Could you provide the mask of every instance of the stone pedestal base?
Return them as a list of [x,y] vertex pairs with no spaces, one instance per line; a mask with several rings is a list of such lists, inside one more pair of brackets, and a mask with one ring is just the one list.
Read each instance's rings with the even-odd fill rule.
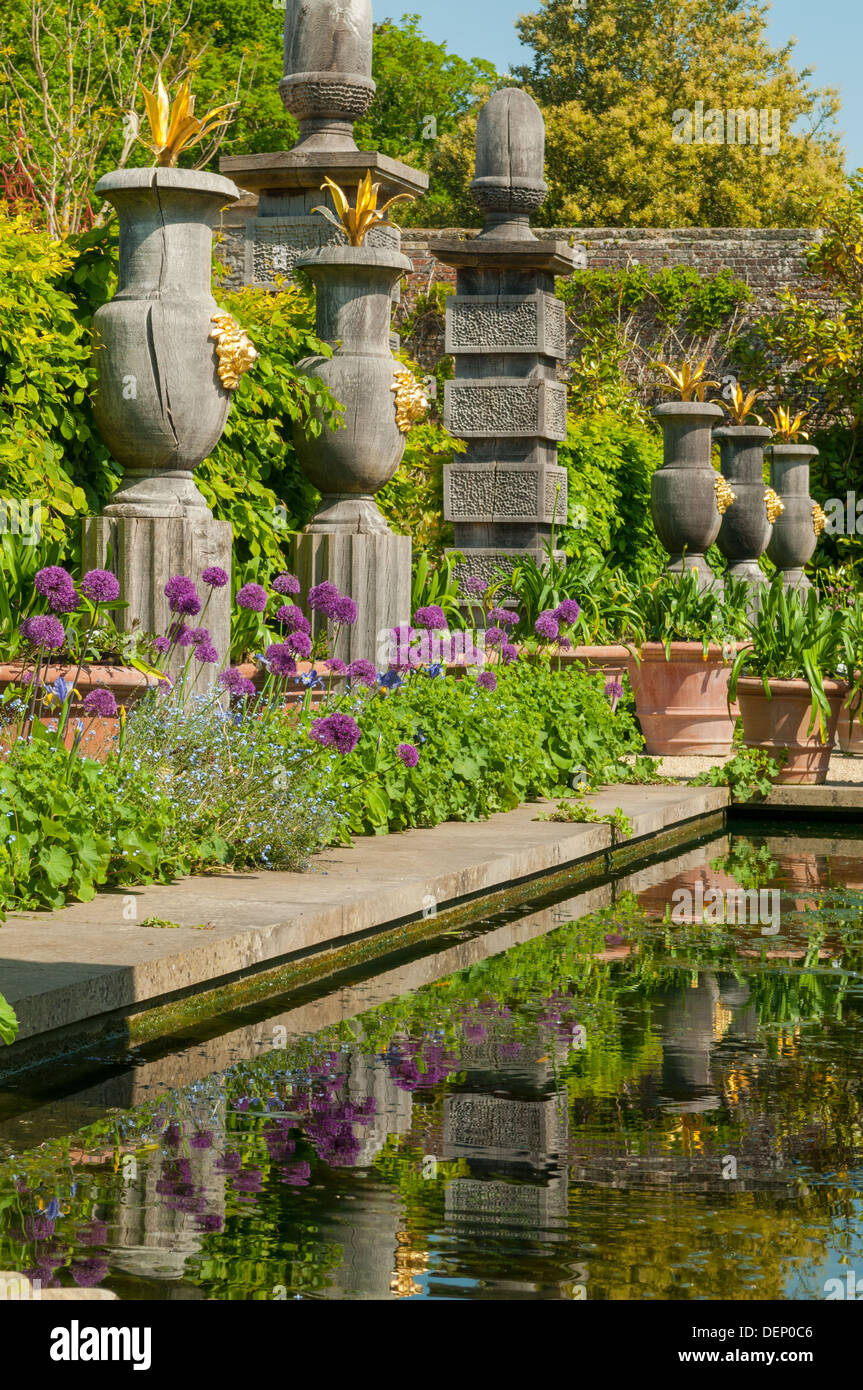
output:
[[[164,636],[173,618],[163,588],[172,576],[182,575],[194,580],[207,612],[189,620],[191,625],[208,627],[222,664],[228,664],[230,643],[231,585],[211,591],[200,579],[205,568],[218,565],[230,575],[232,559],[232,530],[231,523],[215,521],[209,513],[184,517],[101,517],[84,519],[82,530],[83,569],[106,568],[116,573],[120,586],[120,596],[129,606],[115,614],[118,627],[125,631],[137,630]],[[187,680],[186,691],[207,689],[220,667],[204,666],[193,659]],[[169,669],[169,675],[176,679],[190,656],[188,649],[177,649]]]
[[409,623],[411,598],[411,538],[387,533],[357,532],[305,533],[297,539],[295,569],[305,594],[311,586],[327,580],[355,600],[359,610],[358,622],[351,628],[341,627],[337,634],[332,629],[330,654],[348,663],[360,659],[372,661],[383,671],[388,665],[390,648],[389,631],[396,625]]

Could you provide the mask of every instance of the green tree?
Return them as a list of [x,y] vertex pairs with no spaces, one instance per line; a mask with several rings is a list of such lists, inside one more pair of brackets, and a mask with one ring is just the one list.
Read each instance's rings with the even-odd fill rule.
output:
[[[811,69],[792,66],[793,42],[772,49],[764,33],[767,7],[744,0],[595,0],[579,9],[569,0],[543,0],[540,11],[523,16],[516,24],[521,40],[534,51],[533,64],[516,72],[544,110],[547,122],[547,175],[552,192],[539,218],[549,224],[595,225],[735,225],[768,226],[799,225],[807,199],[840,186],[843,156],[833,120],[840,104],[834,90],[810,85]],[[763,135],[780,137],[774,153],[772,144],[726,143],[727,125],[706,122],[704,135],[717,143],[685,143],[684,113],[694,113],[700,101],[705,118],[710,110],[774,112]]]

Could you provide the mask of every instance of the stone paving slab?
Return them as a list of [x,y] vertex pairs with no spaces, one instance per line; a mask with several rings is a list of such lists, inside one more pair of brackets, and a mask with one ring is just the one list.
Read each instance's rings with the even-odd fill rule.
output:
[[[369,839],[316,856],[311,872],[224,874],[191,878],[173,884],[102,894],[89,904],[76,904],[54,913],[12,914],[0,930],[0,989],[19,1014],[19,1041],[116,1011],[140,1012],[179,991],[204,990],[225,979],[267,968],[303,953],[324,952],[367,933],[421,917],[430,904],[438,910],[595,857],[612,848],[613,834],[608,824],[559,824],[536,820],[544,806],[532,803],[477,824],[448,823],[434,828]],[[633,840],[655,835],[691,820],[722,812],[729,800],[724,788],[609,787],[592,798],[602,811],[620,807],[633,823]],[[172,921],[175,928],[147,928],[141,924],[152,916]]]

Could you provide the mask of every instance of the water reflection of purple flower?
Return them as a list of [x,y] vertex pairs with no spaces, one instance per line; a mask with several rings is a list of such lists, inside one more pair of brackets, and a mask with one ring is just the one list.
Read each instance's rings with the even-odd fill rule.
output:
[[108,1262],[103,1259],[94,1257],[86,1260],[73,1262],[70,1266],[70,1272],[75,1283],[80,1287],[93,1287],[101,1283],[109,1274]]
[[463,1029],[465,1039],[470,1042],[480,1042],[486,1039],[487,1035],[487,1030],[483,1024],[476,1022],[472,1023],[465,1023]]
[[106,1243],[108,1234],[107,1225],[100,1221],[93,1221],[88,1227],[76,1232],[77,1243],[82,1246],[100,1246]]
[[205,1233],[216,1233],[221,1231],[224,1227],[224,1219],[219,1215],[214,1213],[200,1214],[198,1220],[198,1229]]
[[306,1161],[300,1161],[285,1167],[281,1170],[283,1174],[282,1182],[295,1186],[303,1186],[308,1185],[311,1175],[310,1164]]
[[242,1166],[242,1157],[238,1152],[229,1151],[217,1158],[215,1165],[216,1171],[225,1174],[230,1174],[239,1172]]
[[44,1215],[37,1214],[25,1217],[24,1222],[24,1233],[26,1239],[35,1241],[46,1240],[54,1234],[54,1220]]
[[200,1130],[193,1133],[190,1138],[190,1144],[191,1148],[201,1150],[211,1149],[213,1145],[213,1133],[208,1130]]
[[182,1140],[182,1128],[180,1124],[176,1122],[170,1122],[163,1135],[163,1143],[166,1147],[175,1148],[179,1147]]
[[387,1059],[390,1075],[399,1089],[411,1091],[435,1085],[451,1074],[458,1066],[458,1059],[452,1054],[447,1052],[441,1044],[424,1040],[409,1038],[393,1042],[387,1054]]
[[517,1058],[523,1049],[522,1043],[515,1041],[510,1043],[505,1043],[500,1045],[498,1051],[501,1058],[510,1060]]
[[260,1193],[263,1189],[263,1176],[260,1170],[255,1167],[243,1170],[234,1175],[232,1181],[233,1188],[236,1192],[251,1193]]
[[252,1101],[247,1096],[234,1101],[233,1106],[234,1111],[242,1113],[247,1112]]

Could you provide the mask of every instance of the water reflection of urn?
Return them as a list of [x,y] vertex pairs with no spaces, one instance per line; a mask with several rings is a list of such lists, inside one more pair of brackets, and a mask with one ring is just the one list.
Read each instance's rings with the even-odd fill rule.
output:
[[115,296],[94,317],[98,387],[94,400],[95,421],[110,451],[126,473],[105,514],[109,516],[178,517],[210,512],[193,479],[193,470],[218,445],[230,410],[231,392],[220,379],[218,350],[212,336],[217,305],[211,293],[212,229],[222,207],[239,199],[237,187],[228,179],[208,173],[163,167],[114,171],[97,183],[96,192],[115,205],[119,218],[119,283]]

